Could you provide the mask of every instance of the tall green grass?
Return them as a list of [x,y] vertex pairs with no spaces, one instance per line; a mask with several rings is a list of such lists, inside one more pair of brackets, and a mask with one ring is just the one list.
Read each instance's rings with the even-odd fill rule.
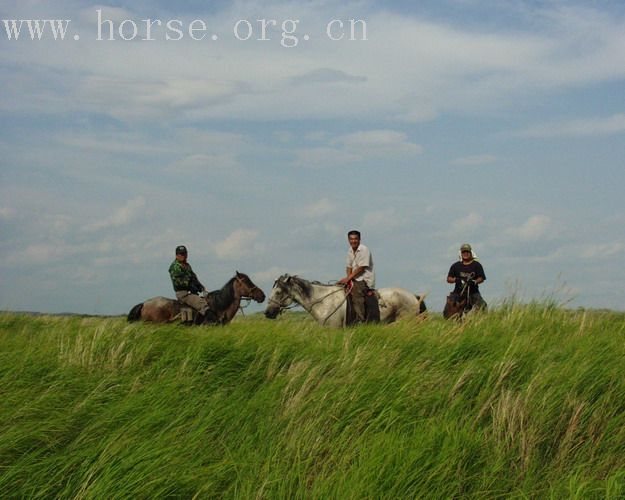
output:
[[61,498],[175,497],[266,498],[625,498],[625,314],[561,310],[548,304],[508,305],[458,324],[438,318],[340,330],[323,329],[300,315],[286,315],[273,322],[258,316],[240,319],[223,328],[211,328],[131,324],[119,319],[0,315],[0,497]]

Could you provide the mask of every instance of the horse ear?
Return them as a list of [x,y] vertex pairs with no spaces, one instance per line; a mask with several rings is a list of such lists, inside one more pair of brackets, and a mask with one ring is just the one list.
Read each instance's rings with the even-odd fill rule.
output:
[[235,271],[236,275],[236,276],[240,276],[240,274],[238,270]]

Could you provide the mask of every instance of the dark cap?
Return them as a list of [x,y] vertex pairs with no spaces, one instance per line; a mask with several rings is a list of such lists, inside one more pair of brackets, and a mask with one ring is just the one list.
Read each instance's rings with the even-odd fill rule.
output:
[[462,252],[467,251],[471,252],[472,250],[472,248],[470,244],[466,243],[462,245],[461,244],[460,251]]
[[181,245],[180,245],[178,246],[177,246],[175,251],[176,253],[176,255],[187,255],[187,250],[185,246]]

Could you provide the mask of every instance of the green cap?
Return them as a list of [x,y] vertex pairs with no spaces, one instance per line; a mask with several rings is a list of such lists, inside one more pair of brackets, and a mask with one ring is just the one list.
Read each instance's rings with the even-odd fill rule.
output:
[[460,248],[460,252],[468,251],[471,252],[472,250],[472,248],[470,244],[466,243],[464,244],[462,244]]

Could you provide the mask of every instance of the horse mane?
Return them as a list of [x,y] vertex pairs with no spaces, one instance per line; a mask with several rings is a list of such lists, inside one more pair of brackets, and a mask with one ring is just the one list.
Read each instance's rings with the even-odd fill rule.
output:
[[313,289],[312,285],[328,287],[338,286],[323,283],[316,281],[311,282],[300,277],[296,276],[291,276],[290,279],[300,290],[304,298],[310,299],[313,293]]
[[221,289],[209,292],[209,302],[213,305],[215,309],[221,311],[226,309],[234,302],[235,298],[234,286],[233,284],[236,276],[228,281]]

